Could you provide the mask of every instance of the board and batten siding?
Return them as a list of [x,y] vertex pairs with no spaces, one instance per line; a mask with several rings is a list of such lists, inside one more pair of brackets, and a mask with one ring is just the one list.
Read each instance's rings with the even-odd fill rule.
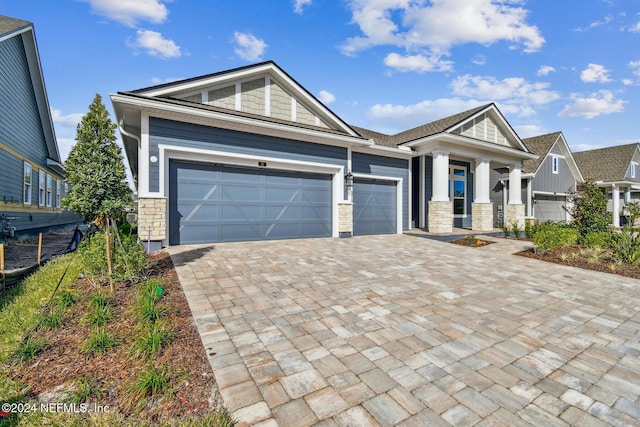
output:
[[469,122],[452,131],[453,134],[463,135],[469,137],[503,145],[509,145],[506,136],[502,133],[500,129],[487,113],[481,115]]
[[[149,139],[150,149],[150,156],[155,156],[159,158],[159,144],[171,146],[210,150],[249,155],[336,165],[347,167],[347,148],[331,146],[242,132],[223,129],[151,117],[149,122],[150,134]],[[159,174],[161,162],[149,163],[149,192],[160,192]]]
[[408,209],[409,191],[409,159],[400,159],[381,156],[363,153],[352,152],[352,172],[355,174],[363,174],[388,177],[402,178],[402,227],[404,231],[409,228],[409,213]]
[[553,155],[547,155],[538,169],[532,182],[532,192],[557,193],[565,194],[575,189],[575,179],[568,165],[566,158],[562,157],[557,157],[558,161],[558,173],[554,174],[552,169]]

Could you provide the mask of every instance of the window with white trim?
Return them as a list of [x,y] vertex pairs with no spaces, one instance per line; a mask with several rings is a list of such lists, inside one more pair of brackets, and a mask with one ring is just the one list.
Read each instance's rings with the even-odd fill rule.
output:
[[48,207],[52,207],[53,203],[52,204],[53,198],[53,179],[51,175],[47,174],[46,183],[46,206]]
[[31,164],[25,161],[24,164],[24,186],[23,203],[26,205],[31,205],[32,199],[32,168]]
[[46,198],[46,189],[45,185],[46,181],[46,175],[44,171],[43,170],[39,170],[38,183],[38,205],[41,207],[45,206]]
[[557,156],[553,156],[552,159],[552,173],[554,174],[558,174],[559,172],[559,161]]
[[56,180],[56,208],[61,208],[61,182],[60,180]]
[[638,163],[632,162],[630,166],[630,177],[632,178],[636,178],[636,174],[637,164]]

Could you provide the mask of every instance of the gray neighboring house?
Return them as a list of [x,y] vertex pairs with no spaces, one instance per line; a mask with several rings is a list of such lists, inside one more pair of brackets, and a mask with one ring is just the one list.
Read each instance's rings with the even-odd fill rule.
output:
[[[400,233],[413,227],[423,227],[433,232],[450,233],[454,226],[466,226],[478,231],[493,230],[493,205],[491,201],[491,169],[508,167],[510,180],[520,183],[522,161],[537,158],[528,151],[494,104],[489,104],[395,135],[387,135],[348,125],[271,60],[257,64],[142,89],[112,94],[111,99],[138,194],[139,232],[150,237],[153,247],[198,243],[319,237],[335,237],[368,234]],[[516,221],[524,223],[524,209],[519,185],[511,191],[508,212]]]
[[620,215],[623,211],[625,204],[631,201],[640,201],[640,170],[638,166],[640,162],[640,151],[638,143],[610,147],[574,153],[574,157],[585,179],[593,179],[597,185],[605,190],[609,199],[608,211],[614,213],[612,223],[613,227],[619,227],[621,223]]
[[538,155],[537,159],[525,161],[523,167],[523,175],[526,179],[527,218],[532,218],[539,222],[567,222],[571,220],[570,211],[571,207],[568,198],[577,189],[577,185],[584,180],[562,132],[555,132],[534,137],[523,139],[524,143],[531,152]]
[[40,62],[33,25],[29,22],[0,15],[0,215],[15,218],[10,222],[17,232],[32,232],[58,226],[83,222],[83,218],[63,208],[60,203],[67,190],[65,171],[61,163]]

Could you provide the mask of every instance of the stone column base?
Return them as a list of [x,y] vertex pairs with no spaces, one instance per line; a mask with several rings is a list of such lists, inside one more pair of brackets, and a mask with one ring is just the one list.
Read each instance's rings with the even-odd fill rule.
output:
[[166,239],[167,215],[167,199],[163,197],[157,198],[139,198],[138,203],[138,234],[140,239],[146,241],[149,237],[150,230],[150,240],[155,241],[160,241]]
[[524,226],[525,224],[524,220],[525,216],[525,204],[507,204],[506,211],[506,225],[510,228],[514,227],[513,226],[515,222],[520,230],[524,230]]
[[472,203],[472,230],[475,231],[482,232],[493,231],[493,203]]
[[453,201],[428,201],[428,232],[433,233],[451,233],[453,228]]
[[353,204],[350,202],[345,202],[341,203],[338,203],[338,229],[339,237],[351,237],[353,234]]

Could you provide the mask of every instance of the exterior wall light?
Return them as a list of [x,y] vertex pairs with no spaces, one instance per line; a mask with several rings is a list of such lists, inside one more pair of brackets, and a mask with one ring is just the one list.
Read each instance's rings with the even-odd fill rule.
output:
[[354,182],[354,177],[351,171],[347,171],[347,173],[344,177],[345,183],[348,190],[350,190],[353,188]]

